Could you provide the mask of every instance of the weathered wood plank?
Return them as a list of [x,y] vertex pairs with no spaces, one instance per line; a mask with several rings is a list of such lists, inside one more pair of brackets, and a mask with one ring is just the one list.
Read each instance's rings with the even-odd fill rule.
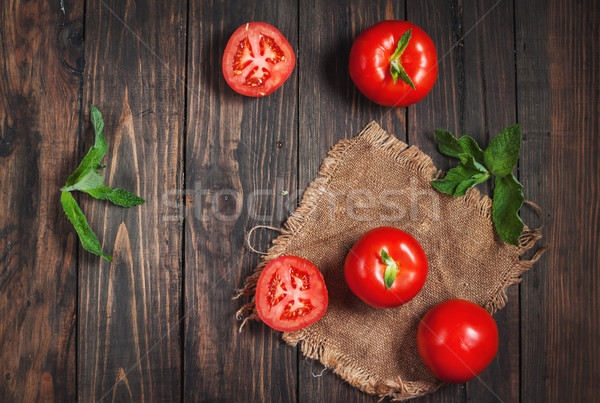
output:
[[83,1],[65,1],[63,11],[57,1],[52,4],[45,1],[5,1],[0,8],[0,187],[0,328],[0,401],[7,402],[53,400],[70,402],[76,399],[75,356],[77,273],[77,239],[60,206],[60,189],[76,165],[81,105],[79,95],[81,77]]
[[[116,1],[88,2],[86,13],[86,44],[85,105],[92,103],[100,109],[105,119],[105,135],[110,148],[106,156],[105,184],[133,191],[147,200],[143,206],[127,209],[81,196],[83,209],[107,252],[115,254],[113,265],[82,251],[80,262],[80,313],[78,352],[78,397],[84,401],[111,399],[174,401],[180,400],[181,377],[180,334],[179,326],[181,281],[182,235],[180,211],[170,205],[168,196],[181,190],[183,173],[183,151],[186,1],[150,2],[142,4]],[[93,138],[88,133],[84,140],[88,145]]]
[[[385,129],[405,142],[406,108],[391,109],[374,104],[359,92],[348,75],[348,59],[352,42],[361,31],[380,21],[388,19],[404,19],[404,1],[383,1],[378,3],[355,1],[344,2],[320,0],[303,1],[300,9],[299,46],[300,56],[298,66],[300,71],[299,92],[299,133],[300,137],[299,188],[301,193],[316,176],[320,165],[328,150],[340,139],[355,136],[370,120],[375,120]],[[326,370],[317,378],[324,366],[301,357],[299,364],[299,401],[316,402],[343,401],[378,401],[377,397],[365,394],[344,382],[330,370]]]
[[[457,137],[466,134],[474,138],[484,147],[490,139],[507,126],[516,123],[515,106],[513,19],[512,2],[480,1],[452,2],[443,5],[438,2],[408,3],[408,19],[420,26],[431,36],[436,46],[439,61],[438,80],[430,94],[421,102],[409,108],[408,135],[411,144],[416,144],[432,157],[438,168],[446,170],[456,165],[457,161],[443,156],[438,152],[433,135],[434,128],[450,129]],[[439,393],[422,400],[437,401],[442,398],[447,401],[491,401],[499,399],[506,401],[518,400],[519,394],[519,314],[518,287],[512,287],[509,292],[509,301],[506,308],[495,315],[501,337],[497,358],[481,376],[465,385],[444,387]],[[484,193],[488,193],[491,187],[489,183],[480,187]]]
[[[521,354],[521,397],[523,401],[595,401],[600,393],[600,348],[598,344],[600,337],[600,279],[598,275],[600,234],[599,198],[600,180],[600,105],[600,46],[596,38],[600,35],[600,8],[598,2],[529,1],[516,3],[516,28],[518,113],[525,135],[520,170],[527,196],[539,204],[543,212],[541,221],[549,250],[530,275],[525,276],[521,286]],[[536,221],[536,215],[525,210],[526,219]]]
[[[250,98],[236,94],[223,79],[221,62],[225,46],[235,29],[247,22],[261,20],[277,27],[297,51],[297,4],[288,2],[256,1],[236,1],[225,4],[215,1],[191,1],[190,8],[188,75],[188,129],[186,153],[186,187],[188,193],[185,226],[185,399],[191,401],[296,401],[296,350],[283,344],[279,333],[260,323],[250,323],[238,335],[239,322],[234,318],[240,302],[230,300],[258,262],[258,257],[245,247],[245,233],[256,224],[281,225],[288,212],[285,206],[297,185],[297,69],[281,88],[265,98]],[[271,232],[252,238],[255,247],[265,251]],[[290,192],[286,197],[280,193],[285,190]]]
[[[417,3],[409,3],[407,9],[407,19],[419,26],[433,39],[438,55],[438,75],[436,83],[429,94],[420,102],[408,108],[408,140],[411,145],[417,145],[432,158],[438,168],[446,170],[455,163],[438,152],[433,135],[434,128],[444,128],[455,134],[465,133],[465,114],[466,105],[464,79],[465,81],[465,64],[464,45],[456,45],[464,33],[464,21],[463,10],[456,1],[443,4],[433,1],[425,1]],[[433,394],[415,400],[421,402],[463,402],[466,398],[466,385],[446,385]],[[474,137],[480,141],[482,135]],[[473,135],[478,133],[467,133]]]

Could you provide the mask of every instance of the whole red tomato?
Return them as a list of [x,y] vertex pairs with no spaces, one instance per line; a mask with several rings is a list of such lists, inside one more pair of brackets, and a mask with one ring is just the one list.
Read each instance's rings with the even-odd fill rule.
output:
[[417,336],[418,350],[424,362],[433,374],[444,382],[463,383],[477,376],[489,365],[496,355],[498,347],[498,332],[496,324],[491,315],[483,308],[469,301],[458,299],[452,299],[439,304],[430,309],[422,319],[419,326]]
[[426,280],[428,269],[428,264],[426,256],[418,241],[409,234],[396,228],[388,227],[379,227],[366,233],[355,243],[346,257],[344,270],[346,282],[354,294],[373,307],[382,308],[397,307],[409,301],[419,292]]
[[228,42],[223,57],[222,70],[227,83],[237,92],[243,95],[254,97],[266,96],[281,86],[290,77],[295,65],[295,57],[292,47],[280,31],[271,25],[260,22],[251,22],[243,25],[234,32]]
[[437,76],[437,57],[435,48],[432,40],[421,28],[407,21],[390,20],[380,22],[361,32],[352,45],[350,54],[349,69],[350,77],[361,92],[375,103],[385,106],[404,107],[418,102],[427,95],[435,83]]

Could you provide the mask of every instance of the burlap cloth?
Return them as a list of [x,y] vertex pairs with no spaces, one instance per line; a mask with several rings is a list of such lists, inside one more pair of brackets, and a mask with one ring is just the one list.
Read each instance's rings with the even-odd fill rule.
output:
[[[438,193],[428,182],[439,174],[428,156],[413,146],[409,147],[372,122],[356,137],[338,142],[323,162],[318,177],[307,189],[298,208],[285,224],[281,235],[276,239],[254,274],[249,277],[240,295],[254,295],[257,280],[261,270],[268,261],[283,255],[300,256],[314,263],[324,275],[329,295],[329,305],[326,313],[317,323],[298,331],[283,334],[283,340],[292,345],[298,344],[305,356],[320,361],[352,385],[366,392],[401,400],[419,396],[435,391],[443,384],[431,374],[421,360],[416,346],[416,334],[419,321],[431,306],[451,298],[463,298],[477,303],[492,313],[505,305],[506,287],[519,281],[520,275],[531,267],[542,251],[527,262],[518,258],[541,237],[539,230],[526,229],[520,240],[520,247],[507,245],[496,235],[491,218],[491,200],[473,188],[463,197],[455,198]],[[429,270],[425,285],[418,295],[405,305],[391,309],[375,309],[362,302],[346,286],[342,265],[351,246],[368,230],[384,225],[396,227],[412,234],[421,244],[428,258]],[[251,302],[243,306],[237,313],[238,318],[257,319],[253,297]]]

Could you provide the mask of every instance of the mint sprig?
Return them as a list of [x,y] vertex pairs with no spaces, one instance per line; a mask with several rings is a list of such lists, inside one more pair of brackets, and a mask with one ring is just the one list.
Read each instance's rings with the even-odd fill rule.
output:
[[145,202],[141,197],[121,189],[115,189],[102,185],[102,176],[99,171],[106,167],[100,163],[107,150],[107,143],[103,134],[104,123],[100,111],[94,106],[90,104],[90,111],[92,123],[95,133],[95,142],[77,168],[68,178],[65,186],[61,190],[61,203],[64,211],[76,230],[84,249],[105,259],[112,262],[112,256],[104,253],[96,236],[89,226],[85,217],[71,193],[73,191],[80,191],[85,192],[97,199],[108,200],[117,205],[125,207],[131,207],[139,205]]
[[449,132],[445,130],[436,130],[435,135],[439,151],[447,155],[461,160],[460,164],[449,171],[444,178],[432,181],[431,185],[439,191],[456,197],[465,195],[468,190],[478,184],[484,182],[492,176],[494,180],[492,218],[498,234],[506,243],[519,246],[519,238],[525,226],[518,213],[524,201],[522,186],[515,177],[512,172],[518,161],[521,142],[520,126],[518,124],[507,128],[497,135],[490,143],[484,152],[474,139],[466,135],[457,139]]

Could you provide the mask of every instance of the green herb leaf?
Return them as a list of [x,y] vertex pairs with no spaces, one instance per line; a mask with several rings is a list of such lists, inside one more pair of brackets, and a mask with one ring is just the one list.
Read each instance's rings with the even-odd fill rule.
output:
[[413,89],[417,89],[414,84],[399,61],[395,61],[390,63],[390,69],[394,83],[395,84],[398,78],[407,84]]
[[392,265],[388,265],[386,268],[384,275],[384,281],[387,289],[391,288],[395,280],[397,273],[398,269],[396,264]]
[[457,197],[465,195],[468,190],[478,184],[486,181],[490,177],[490,173],[483,173],[477,169],[472,168],[465,166],[462,163],[449,171],[443,179],[434,180],[430,182],[432,186],[442,193],[448,194]]
[[382,249],[381,252],[381,258],[384,264],[388,265],[396,263],[393,260],[385,250],[386,249]]
[[458,139],[453,136],[451,132],[439,129],[435,131],[435,136],[438,146],[439,151],[449,156],[456,158],[460,158],[461,155],[466,154],[472,156],[478,163],[483,164],[484,162],[484,153],[474,139],[467,135],[463,136]]
[[65,213],[73,225],[80,239],[83,248],[92,253],[102,257],[112,263],[112,257],[109,255],[102,252],[101,246],[96,236],[90,228],[84,215],[70,192],[63,191],[61,194],[61,203]]
[[100,112],[94,105],[90,105],[90,113],[93,127],[96,134],[103,133],[104,123],[102,116]]
[[66,186],[61,189],[63,191],[71,191],[75,190],[84,191],[97,188],[102,185],[103,177],[94,169],[89,169],[83,173],[75,183],[71,186]]
[[399,78],[413,89],[416,88],[410,77],[408,75],[400,62],[400,58],[403,53],[408,45],[411,37],[412,29],[405,32],[398,42],[397,47],[393,54],[391,55],[389,60],[390,64],[390,73],[392,76],[395,85]]
[[519,246],[519,238],[522,233],[524,227],[524,223],[519,216],[518,213],[524,201],[524,196],[522,192],[522,184],[518,182],[514,175],[510,174],[505,176],[495,178],[493,197],[493,220],[498,234],[506,243]]
[[124,207],[130,207],[137,206],[143,204],[145,200],[138,196],[122,189],[116,188],[115,189],[105,186],[100,186],[93,189],[86,190],[86,192],[96,199],[108,200],[117,205]]
[[386,286],[386,289],[389,289],[393,284],[395,280],[398,270],[398,265],[389,255],[383,248],[380,253],[381,257],[383,263],[387,265],[384,275],[384,282]]
[[490,176],[494,176],[493,211],[493,221],[497,232],[504,241],[513,245],[519,245],[519,238],[523,231],[524,225],[518,214],[524,200],[522,186],[511,173],[518,161],[521,142],[520,126],[518,124],[507,128],[497,135],[490,143],[484,153],[473,138],[466,136],[457,139],[449,132],[445,130],[435,130],[435,136],[440,152],[461,160],[461,164],[449,171],[445,178],[431,182],[432,186],[440,192],[454,196],[462,196],[472,187],[487,180]]
[[471,169],[476,170],[482,173],[489,173],[489,172],[485,166],[476,161],[474,157],[470,155],[465,154],[461,154],[459,158],[460,158],[462,164],[466,167]]
[[502,177],[511,174],[518,161],[521,143],[521,136],[520,127],[518,124],[507,128],[498,134],[490,143],[484,154],[484,162],[489,171],[493,173],[497,177]]
[[408,45],[411,38],[412,30],[413,29],[408,29],[402,36],[399,40],[397,46],[396,50],[394,52],[390,57],[390,62],[399,59],[400,57],[403,53]]
[[90,110],[93,125],[95,132],[95,144],[90,149],[75,171],[71,174],[66,183],[67,188],[74,186],[78,182],[92,170],[97,169],[101,166],[100,163],[107,150],[107,144],[102,132],[104,125],[101,114],[95,106],[91,105]]

